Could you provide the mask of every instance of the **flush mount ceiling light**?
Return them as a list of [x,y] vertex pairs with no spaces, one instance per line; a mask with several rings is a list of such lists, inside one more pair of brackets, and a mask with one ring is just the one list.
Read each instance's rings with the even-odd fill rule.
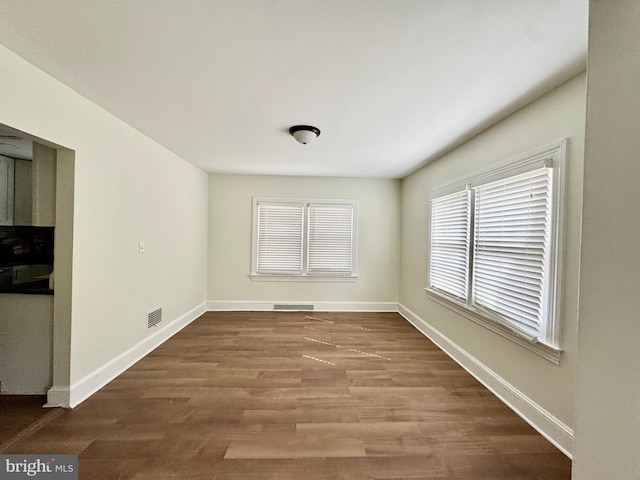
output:
[[304,144],[308,144],[319,136],[321,132],[318,128],[312,126],[306,125],[298,125],[292,126],[289,130],[289,132],[299,143]]

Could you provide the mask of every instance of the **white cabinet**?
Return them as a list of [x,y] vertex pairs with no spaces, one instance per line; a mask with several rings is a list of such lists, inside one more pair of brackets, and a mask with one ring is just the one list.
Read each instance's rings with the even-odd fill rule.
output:
[[56,174],[56,151],[52,148],[33,142],[33,159],[14,159],[0,155],[0,225],[20,225],[55,226],[55,196]]
[[33,179],[32,222],[33,226],[55,226],[56,168],[57,161],[55,149],[33,142],[32,175]]
[[0,156],[0,225],[14,225],[14,169],[15,167],[13,159],[2,156]]
[[32,161],[16,159],[14,165],[14,225],[32,225],[33,208],[32,179]]

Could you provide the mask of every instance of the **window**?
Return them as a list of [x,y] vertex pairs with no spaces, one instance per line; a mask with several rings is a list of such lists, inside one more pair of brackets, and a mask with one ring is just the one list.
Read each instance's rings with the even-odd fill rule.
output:
[[251,275],[253,279],[309,279],[313,280],[346,279],[355,278],[355,253],[357,201],[351,200],[284,199],[274,198],[254,198],[254,223],[252,265]]
[[431,287],[445,292],[462,300],[466,300],[468,291],[469,271],[470,214],[471,197],[469,189],[433,199],[431,203],[431,238],[430,261],[430,283]]
[[557,310],[559,299],[561,206],[566,139],[550,146],[489,171],[469,177],[432,193],[430,203],[429,276],[427,290],[436,299],[474,320],[544,356],[557,363],[560,355]]
[[257,241],[257,273],[263,273],[301,275],[303,270],[302,254],[303,250],[303,223],[304,205],[300,203],[272,203],[262,202],[257,204],[258,212]]

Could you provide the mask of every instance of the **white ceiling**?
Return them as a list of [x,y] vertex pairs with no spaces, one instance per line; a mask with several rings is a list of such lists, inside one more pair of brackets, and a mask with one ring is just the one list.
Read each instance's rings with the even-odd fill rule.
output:
[[[109,0],[0,0],[0,43],[192,163],[209,172],[378,177],[401,178],[583,70],[586,64],[588,0]],[[321,128],[321,136],[310,145],[300,145],[287,133],[290,126],[301,123]]]

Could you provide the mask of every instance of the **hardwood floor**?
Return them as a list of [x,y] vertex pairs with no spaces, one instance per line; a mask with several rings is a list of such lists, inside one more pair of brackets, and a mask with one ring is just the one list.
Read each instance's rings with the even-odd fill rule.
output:
[[41,407],[46,403],[46,397],[42,395],[0,395],[0,448],[8,441],[13,438],[22,431],[52,411]]
[[397,314],[373,313],[208,312],[72,411],[65,411],[33,435],[12,445],[5,453],[76,453],[80,455],[80,479],[140,480],[179,479],[341,479],[566,480],[571,477],[568,459]]

